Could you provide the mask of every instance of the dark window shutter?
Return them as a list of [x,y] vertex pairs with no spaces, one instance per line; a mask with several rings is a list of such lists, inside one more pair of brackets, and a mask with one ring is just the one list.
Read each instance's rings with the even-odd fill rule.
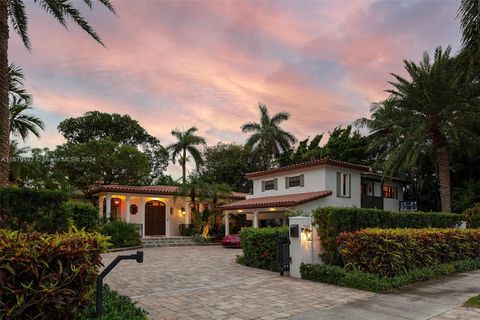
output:
[[300,177],[300,186],[303,187],[304,187],[304,174],[301,174]]
[[265,190],[265,181],[263,181],[261,182],[262,186],[262,192],[266,191]]
[[348,197],[351,197],[351,174],[349,174],[348,177],[349,184],[348,193]]
[[289,177],[285,177],[285,189],[288,189],[289,187]]
[[278,180],[276,177],[274,180],[274,190],[278,190]]
[[337,172],[337,197],[340,197],[341,195],[341,173],[339,172]]

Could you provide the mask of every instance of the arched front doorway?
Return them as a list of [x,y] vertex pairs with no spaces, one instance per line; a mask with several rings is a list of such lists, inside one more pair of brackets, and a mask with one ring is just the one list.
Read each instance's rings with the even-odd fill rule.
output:
[[156,235],[166,235],[166,207],[164,203],[156,200],[152,200],[145,204],[145,236]]

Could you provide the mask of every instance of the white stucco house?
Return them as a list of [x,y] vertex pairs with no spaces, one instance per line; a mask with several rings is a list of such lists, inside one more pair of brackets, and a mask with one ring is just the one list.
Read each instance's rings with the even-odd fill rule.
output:
[[328,206],[370,208],[399,211],[400,203],[403,199],[403,191],[406,181],[395,178],[385,178],[369,171],[369,167],[361,165],[328,159],[322,159],[289,166],[251,173],[247,174],[247,178],[253,181],[253,194],[247,195],[246,199],[225,204],[220,207],[224,210],[225,220],[225,234],[229,234],[230,220],[230,215],[245,215],[248,222],[254,227],[262,227],[272,225],[287,225],[287,219],[283,213],[287,210],[293,208],[299,209],[309,212],[315,208]]
[[[93,197],[99,208],[99,215],[104,218],[124,221],[128,223],[136,224],[142,237],[157,236],[179,236],[181,227],[191,225],[192,221],[192,208],[200,212],[209,205],[209,201],[197,201],[193,204],[189,197],[178,196],[178,187],[158,185],[154,186],[131,186],[113,184],[109,185],[95,185],[89,193]],[[231,197],[222,201],[225,202],[245,199],[246,194],[236,192],[232,192]]]

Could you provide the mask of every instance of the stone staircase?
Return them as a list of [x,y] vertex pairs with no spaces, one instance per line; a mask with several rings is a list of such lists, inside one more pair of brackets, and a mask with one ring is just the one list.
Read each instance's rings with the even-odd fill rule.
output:
[[199,245],[193,241],[191,237],[174,236],[172,237],[148,237],[141,239],[144,248],[157,247],[168,247],[189,246]]

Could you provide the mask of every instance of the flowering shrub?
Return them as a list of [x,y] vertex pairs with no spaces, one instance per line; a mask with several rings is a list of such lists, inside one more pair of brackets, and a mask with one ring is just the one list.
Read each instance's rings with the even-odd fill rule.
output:
[[87,233],[83,231],[72,231],[60,234],[28,233],[0,229],[0,319],[73,319],[81,309],[88,305],[91,294],[99,268],[102,264],[100,254],[106,250],[106,237],[95,233]]
[[277,270],[276,259],[276,235],[280,233],[288,233],[288,227],[262,228],[256,228],[248,227],[242,229],[240,233],[240,238],[243,251],[243,256],[238,261],[245,265],[253,267],[275,271]]
[[460,260],[471,259],[480,257],[480,230],[472,229],[364,229],[364,230],[348,233],[343,233],[337,238],[339,251],[344,261],[346,269],[367,272],[383,276],[393,276],[405,273],[413,269],[452,262]]

